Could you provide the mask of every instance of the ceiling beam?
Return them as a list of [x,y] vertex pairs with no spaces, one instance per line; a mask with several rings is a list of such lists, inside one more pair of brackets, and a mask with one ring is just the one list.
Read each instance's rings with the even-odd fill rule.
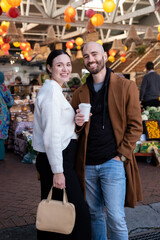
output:
[[48,16],[43,9],[38,3],[36,0],[32,0],[32,2],[33,2],[35,6],[42,15],[44,17],[48,17]]
[[[20,16],[17,18],[10,18],[10,22],[21,23],[32,23],[44,25],[62,26],[65,26],[65,21],[62,19],[43,18],[41,17],[40,17]],[[122,30],[122,31],[126,30],[128,31],[130,27],[130,25],[124,24],[106,23],[103,24],[103,25],[97,28],[98,29],[107,29],[118,30]],[[84,22],[79,21],[78,22],[72,23],[71,22],[71,26],[76,27],[86,27],[88,21],[82,21]],[[148,26],[142,25],[134,25],[135,29],[140,32],[145,32]],[[1,16],[1,20],[8,21],[8,17],[3,13]],[[154,33],[158,33],[157,27],[152,27]]]
[[[81,6],[87,2],[83,0],[78,0],[78,1],[71,3],[73,4],[68,4],[61,8],[57,10],[56,11],[52,16],[52,18],[56,18],[56,17],[61,15],[64,14],[65,9],[69,6],[71,6],[75,8],[79,7],[80,6]],[[90,1],[92,0],[88,0]]]
[[122,22],[120,21],[124,20],[140,16],[145,15],[151,13],[155,11],[155,6],[148,6],[150,7],[143,8],[139,10],[134,11],[136,12],[132,12],[125,14],[126,15],[116,17],[114,22],[116,23],[117,22]]

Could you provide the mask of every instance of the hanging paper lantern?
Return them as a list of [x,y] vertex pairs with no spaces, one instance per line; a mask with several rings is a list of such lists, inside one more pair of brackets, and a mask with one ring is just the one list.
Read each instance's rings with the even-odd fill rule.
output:
[[81,48],[81,46],[77,46],[77,50],[80,50]]
[[3,32],[1,25],[0,28],[0,35],[3,35],[4,34],[4,30]]
[[115,9],[116,5],[114,1],[112,0],[105,0],[103,3],[103,8],[105,12],[109,13],[113,11]]
[[19,47],[20,45],[20,43],[18,42],[13,42],[13,46],[15,47]]
[[20,49],[24,51],[25,51],[25,50],[27,46],[26,42],[21,42],[20,45]]
[[66,24],[65,26],[66,30],[70,30],[71,29],[71,25],[70,24]]
[[74,42],[74,39],[71,39],[71,41],[74,45],[75,40]]
[[95,14],[91,19],[92,24],[95,26],[101,26],[102,25],[104,21],[104,17],[100,14]]
[[28,61],[31,61],[33,59],[31,58],[33,57],[30,56],[26,57],[27,62]]
[[7,0],[1,0],[1,4],[0,2],[1,6],[1,7],[3,11],[3,12],[7,12],[10,8],[12,6],[8,4]]
[[0,5],[0,15],[2,15],[3,11]]
[[8,12],[8,15],[12,18],[18,18],[16,17],[20,16],[20,12],[18,8],[12,7],[11,7]]
[[92,9],[88,9],[86,12],[86,16],[90,18],[94,16],[93,15],[95,14],[95,11]]
[[24,51],[23,54],[24,58],[27,58],[29,56],[28,52]]
[[4,51],[5,56],[6,55],[9,55],[9,52],[8,51]]
[[117,50],[113,49],[110,49],[108,53],[109,55],[114,57],[116,54]]
[[121,57],[125,57],[127,53],[124,51],[120,51],[120,53]]
[[157,36],[157,40],[160,41],[160,32]]
[[71,22],[75,23],[75,17],[73,15],[71,18],[70,16]]
[[69,16],[65,15],[64,17],[64,21],[67,23],[70,23],[71,22],[71,18]]
[[71,6],[70,6],[66,8],[64,12],[64,15],[71,17],[76,15],[76,11],[75,8],[74,8]]
[[3,39],[4,43],[9,43],[10,41],[11,40],[9,36],[5,36]]
[[5,43],[1,45],[2,52],[3,50],[4,52],[9,50],[10,48],[10,44],[9,43]]
[[75,39],[75,44],[79,46],[81,46],[83,43],[83,39],[80,37],[79,37]]
[[66,44],[66,48],[72,49],[73,47],[73,43],[70,41],[69,40]]
[[1,36],[0,39],[0,45],[4,44],[3,38]]
[[101,45],[103,45],[103,44],[102,40],[97,40],[99,41],[95,41]]
[[158,25],[158,32],[160,32],[160,25]]
[[126,52],[128,48],[126,47],[128,46],[125,46],[125,50]]
[[2,21],[1,26],[2,29],[5,33],[7,31],[10,24],[10,22]]
[[125,57],[121,57],[120,60],[122,63],[126,62],[126,58]]
[[20,4],[22,0],[7,0],[8,4],[12,6],[12,7],[16,7],[20,6]]
[[110,56],[109,55],[108,60],[113,63],[115,61],[115,57],[114,56]]

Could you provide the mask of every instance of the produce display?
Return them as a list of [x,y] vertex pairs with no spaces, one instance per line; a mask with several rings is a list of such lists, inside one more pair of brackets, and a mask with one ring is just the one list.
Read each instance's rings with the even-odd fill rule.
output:
[[160,150],[160,143],[157,141],[145,141],[141,143],[140,150],[141,153],[152,153],[153,149],[154,148],[158,150]]
[[158,107],[150,106],[152,107],[147,106],[149,107],[144,108],[142,112],[142,120],[151,120],[149,119],[156,120],[160,120],[160,106]]
[[146,130],[147,130],[146,134],[148,135],[147,138],[150,139],[155,139],[160,138],[160,132],[159,121],[157,120],[147,120],[149,121],[145,121]]

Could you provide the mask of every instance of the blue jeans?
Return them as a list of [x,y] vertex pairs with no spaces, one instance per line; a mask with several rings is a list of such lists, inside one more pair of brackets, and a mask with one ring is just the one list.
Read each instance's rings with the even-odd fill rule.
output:
[[125,171],[124,169],[123,162],[112,159],[100,165],[86,165],[85,170],[86,192],[86,199],[89,206],[91,216],[92,238],[94,240],[107,240],[107,232],[105,215],[104,208],[104,204],[106,208],[108,226],[110,230],[110,236],[112,240],[128,240],[128,232],[126,223],[125,218],[124,203],[125,199],[126,185]]

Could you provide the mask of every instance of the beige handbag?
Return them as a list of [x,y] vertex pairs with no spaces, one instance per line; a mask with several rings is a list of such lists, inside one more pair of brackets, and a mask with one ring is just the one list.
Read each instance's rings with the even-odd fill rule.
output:
[[47,197],[48,198],[41,201],[38,206],[36,220],[36,228],[39,230],[53,232],[65,234],[69,234],[72,232],[75,222],[75,215],[76,217],[74,204],[68,202],[66,191],[64,188],[63,193],[63,201],[53,200],[51,200],[52,194],[52,187]]

